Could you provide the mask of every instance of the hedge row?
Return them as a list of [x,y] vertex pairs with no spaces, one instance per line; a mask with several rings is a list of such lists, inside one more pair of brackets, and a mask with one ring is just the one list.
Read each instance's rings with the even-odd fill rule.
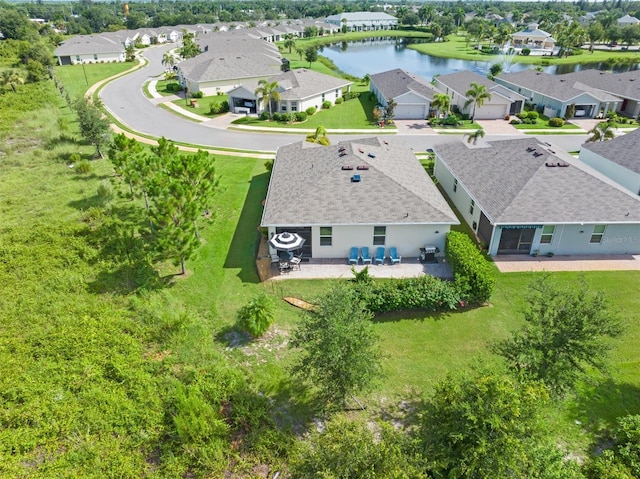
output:
[[446,257],[454,274],[455,284],[462,301],[475,304],[487,302],[490,298],[495,285],[495,277],[494,270],[490,263],[486,260],[477,247],[467,235],[459,232],[450,231],[447,236],[446,245]]

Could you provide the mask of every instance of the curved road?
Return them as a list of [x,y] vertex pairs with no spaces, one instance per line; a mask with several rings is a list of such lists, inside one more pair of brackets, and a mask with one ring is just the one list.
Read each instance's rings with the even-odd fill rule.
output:
[[[145,50],[144,55],[149,61],[148,65],[109,83],[101,90],[100,95],[104,104],[112,114],[134,131],[157,137],[163,137],[175,141],[205,146],[257,150],[274,151],[280,146],[304,139],[306,134],[279,134],[243,131],[234,131],[211,127],[185,119],[154,104],[143,95],[142,84],[163,72],[162,57],[165,52],[176,47],[171,44]],[[453,141],[459,141],[459,136],[445,135],[385,135],[386,138],[401,140],[415,151],[422,151],[435,145]],[[539,137],[542,141],[550,141],[566,151],[578,150],[588,135],[543,135]],[[485,140],[520,138],[523,135],[486,135]],[[366,136],[365,133],[355,135],[334,135],[342,141]]]

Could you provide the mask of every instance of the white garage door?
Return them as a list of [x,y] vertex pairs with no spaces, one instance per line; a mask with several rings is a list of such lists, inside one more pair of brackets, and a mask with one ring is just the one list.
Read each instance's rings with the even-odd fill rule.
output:
[[475,119],[481,120],[498,119],[503,119],[508,112],[508,105],[483,105],[483,107],[476,109]]
[[406,104],[401,104],[396,107],[394,113],[394,118],[399,119],[419,119],[424,120],[426,117],[426,105]]

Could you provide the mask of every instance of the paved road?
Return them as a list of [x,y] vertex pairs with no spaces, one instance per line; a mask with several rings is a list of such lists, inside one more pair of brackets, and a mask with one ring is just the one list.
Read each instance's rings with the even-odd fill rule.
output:
[[[180,142],[216,147],[274,151],[280,146],[304,139],[305,134],[280,134],[232,131],[210,127],[187,120],[169,112],[151,102],[142,92],[142,85],[148,80],[162,73],[164,68],[161,62],[163,54],[176,45],[164,45],[144,50],[144,55],[149,61],[148,65],[108,84],[100,93],[105,106],[118,118],[135,131]],[[384,136],[391,141],[400,140],[416,151],[422,151],[435,145],[460,140],[458,135],[433,135],[411,134],[405,135]],[[586,139],[588,135],[541,135],[540,140],[550,142],[567,151],[577,150]],[[523,137],[520,135],[486,135],[486,141]],[[366,135],[336,135],[333,141],[359,138]]]

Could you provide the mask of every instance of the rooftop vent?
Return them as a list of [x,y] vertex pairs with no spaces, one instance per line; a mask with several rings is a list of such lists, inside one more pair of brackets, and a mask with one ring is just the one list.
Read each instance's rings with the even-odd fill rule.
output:
[[343,146],[342,146],[338,149],[339,152],[343,152],[347,149]]
[[343,153],[342,151],[339,155],[339,157],[343,157],[347,155],[347,153],[343,151]]
[[543,155],[544,154],[540,152],[537,152],[533,153],[534,158],[535,157],[538,157]]
[[535,151],[535,148],[533,147],[527,147],[527,151],[530,152]]
[[556,167],[557,165],[556,163],[550,162],[546,162],[545,165],[547,167]]
[[360,148],[358,148],[358,152],[360,153],[364,153],[364,150]]
[[372,153],[368,153],[368,157],[372,158],[376,158],[376,155]]
[[369,168],[369,166],[367,165],[358,165],[357,168],[357,170],[368,170]]
[[344,165],[340,168],[343,170],[353,170],[353,166],[348,165]]
[[361,176],[358,174],[351,176],[351,182],[360,182],[361,180]]

